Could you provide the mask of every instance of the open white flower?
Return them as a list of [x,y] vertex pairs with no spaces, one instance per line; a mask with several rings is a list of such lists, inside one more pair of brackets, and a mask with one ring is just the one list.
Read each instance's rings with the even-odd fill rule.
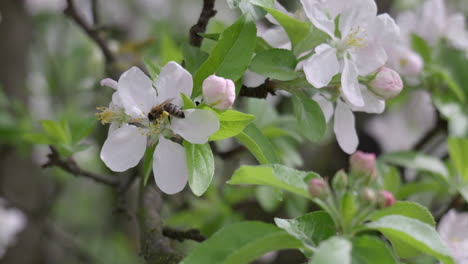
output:
[[449,247],[454,258],[457,264],[468,264],[468,213],[458,213],[452,208],[448,213],[443,216],[440,222],[438,227],[438,231],[441,237],[446,243]]
[[149,120],[148,115],[153,107],[160,105],[169,101],[179,108],[183,108],[182,92],[190,98],[192,92],[193,84],[192,75],[175,62],[169,62],[162,70],[156,82],[157,91],[153,88],[151,80],[137,67],[133,67],[122,75],[118,82],[117,95],[126,114],[131,117],[132,122],[123,125],[111,132],[105,142],[101,151],[101,158],[111,170],[120,172],[136,166],[144,155],[148,138],[152,141],[159,141],[154,153],[153,168],[156,183],[163,192],[170,194],[176,193],[182,190],[186,184],[188,177],[185,152],[181,145],[165,138],[177,135],[194,144],[203,144],[207,142],[209,137],[219,129],[219,120],[213,112],[208,110],[193,109],[183,110],[184,118],[178,118],[163,114],[154,120]]
[[[341,86],[342,92],[347,101],[357,107],[365,107],[365,99],[359,84],[358,76],[366,76],[375,71],[386,63],[388,57],[382,44],[398,37],[399,30],[391,17],[386,14],[377,16],[377,8],[374,0],[301,0],[308,17],[315,26],[330,36],[332,40],[316,47],[315,52],[304,64],[304,71],[308,81],[317,88],[322,88],[329,84],[335,74],[341,73]],[[335,21],[339,21],[336,28]]]
[[7,249],[15,240],[17,233],[21,231],[25,227],[26,223],[26,218],[22,212],[17,209],[11,208],[6,208],[4,204],[4,200],[0,199],[0,258],[3,256]]
[[357,149],[359,142],[355,126],[355,118],[353,112],[364,112],[368,113],[379,114],[383,112],[385,108],[385,101],[379,99],[375,96],[363,85],[359,85],[359,88],[363,96],[364,102],[364,107],[356,107],[351,104],[344,98],[338,98],[335,103],[335,104],[330,101],[330,99],[320,94],[316,94],[313,98],[320,106],[325,117],[327,123],[329,122],[332,116],[334,116],[333,124],[334,128],[334,132],[338,143],[342,150],[347,153],[350,154],[354,153]]

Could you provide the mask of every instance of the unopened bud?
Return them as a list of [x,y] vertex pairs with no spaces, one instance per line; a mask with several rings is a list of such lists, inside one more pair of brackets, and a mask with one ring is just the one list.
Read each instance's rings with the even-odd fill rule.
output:
[[203,96],[205,103],[211,106],[220,110],[224,110],[229,109],[233,105],[235,98],[235,85],[233,81],[229,79],[222,78],[215,75],[211,75],[203,81]]
[[376,161],[376,157],[374,153],[367,153],[360,151],[356,151],[350,158],[350,162],[351,172],[356,175],[361,177],[365,177],[369,179],[369,182],[372,182],[376,180],[377,176]]
[[345,171],[343,170],[339,170],[334,176],[332,181],[332,185],[334,190],[342,190],[346,188],[348,184],[348,177]]
[[384,190],[379,193],[379,205],[384,208],[385,207],[389,207],[393,205],[396,201],[396,200],[392,192]]
[[370,204],[376,204],[377,200],[377,195],[375,191],[373,189],[369,188],[364,188],[362,192],[362,196],[363,200],[369,203]]
[[329,188],[327,182],[322,178],[314,178],[309,181],[308,190],[312,197],[316,197],[320,198],[324,197],[328,194],[329,190]]
[[374,79],[370,82],[369,87],[374,94],[381,98],[385,100],[390,99],[398,95],[402,91],[403,87],[403,82],[399,74],[395,71],[391,69],[386,67],[381,67],[377,73]]

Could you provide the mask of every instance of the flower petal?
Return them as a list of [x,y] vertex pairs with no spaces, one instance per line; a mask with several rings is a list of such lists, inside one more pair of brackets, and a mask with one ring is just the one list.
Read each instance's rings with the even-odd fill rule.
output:
[[351,154],[355,152],[357,148],[358,144],[358,139],[357,134],[355,128],[355,119],[353,114],[346,104],[340,100],[337,100],[337,104],[334,119],[334,131],[339,145],[344,152]]
[[110,133],[103,146],[100,155],[101,158],[108,168],[113,171],[120,172],[124,171],[137,165],[143,156],[146,148],[147,138],[141,129],[131,125],[125,125]]
[[342,91],[344,96],[349,102],[355,106],[360,107],[364,106],[364,102],[362,96],[359,86],[358,75],[357,68],[353,61],[345,57],[344,62],[344,66],[342,75],[341,79],[342,85]]
[[336,53],[336,49],[332,48],[326,44],[322,44],[316,48],[316,53],[304,63],[303,68],[307,79],[310,84],[317,88],[321,88],[329,84],[334,75],[340,72],[340,65]]
[[108,132],[108,137],[110,137],[110,135],[120,127],[120,124],[117,122],[112,122],[109,127]]
[[174,133],[178,134],[188,141],[193,144],[205,144],[208,140],[208,138],[218,130],[220,126],[220,124],[216,114],[209,110],[191,109],[184,111],[186,117],[182,119],[175,118],[171,120],[171,128]]
[[316,27],[329,35],[329,36],[334,37],[335,26],[334,19],[336,17],[329,17],[327,14],[326,5],[320,1],[316,0],[300,0],[303,6],[306,14],[309,19],[313,24]]
[[156,147],[153,159],[153,171],[156,184],[164,193],[171,194],[177,193],[183,190],[188,180],[188,170],[186,160],[185,151],[182,146],[167,139],[160,135],[158,144]]
[[316,101],[319,105],[320,106],[325,118],[327,124],[333,115],[334,110],[333,103],[323,96],[319,94],[315,94],[312,99]]
[[360,85],[360,87],[362,95],[364,102],[364,106],[360,107],[350,106],[352,111],[357,111],[362,112],[379,114],[383,112],[385,109],[385,101],[380,99],[377,97],[363,85]]
[[388,58],[385,50],[383,46],[376,42],[370,42],[367,46],[360,49],[355,53],[354,52],[355,57],[355,61],[358,71],[359,75],[364,76],[368,75],[376,71],[386,63]]
[[138,67],[133,67],[124,73],[123,73],[119,80],[118,86],[118,92],[126,113],[134,118],[146,118],[146,117],[150,110],[156,103],[156,91],[152,86],[152,82]]
[[343,6],[342,1],[334,1],[339,3],[341,6],[341,14],[339,24],[339,28],[342,36],[346,36],[359,27],[365,26],[373,21],[377,14],[377,6],[374,0],[348,0]]
[[118,82],[110,78],[107,78],[100,81],[100,83],[101,86],[106,86],[111,88],[115,90],[119,89],[118,88]]
[[181,66],[175,62],[171,61],[165,65],[162,69],[160,74],[156,82],[156,87],[158,94],[157,101],[157,105],[168,99],[173,99],[172,103],[180,107],[184,106],[183,105],[183,100],[179,93],[183,93],[189,97],[191,96],[193,87],[193,82],[191,74]]

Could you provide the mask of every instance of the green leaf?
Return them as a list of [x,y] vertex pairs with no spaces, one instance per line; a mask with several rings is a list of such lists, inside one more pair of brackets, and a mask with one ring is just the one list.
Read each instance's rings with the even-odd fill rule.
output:
[[153,162],[153,158],[156,146],[158,145],[156,144],[154,144],[154,145],[147,148],[144,155],[144,161],[143,178],[143,182],[145,187],[149,179],[149,177],[152,171]]
[[265,8],[278,22],[285,30],[288,36],[291,41],[293,49],[309,34],[309,30],[310,26],[306,23],[296,19],[275,9],[269,8]]
[[275,163],[279,163],[279,159],[275,150],[272,144],[268,138],[253,124],[249,124],[243,131],[236,136],[236,139],[248,149],[255,157],[261,164]]
[[285,49],[271,49],[259,53],[254,57],[249,67],[250,70],[264,76],[283,81],[287,81],[295,79],[301,74],[295,71],[296,66],[297,62],[295,55],[290,51]]
[[185,65],[188,71],[193,74],[196,73],[200,66],[205,62],[209,55],[209,54],[203,51],[200,48],[194,47],[185,42],[182,46],[182,52],[184,57]]
[[345,223],[349,223],[353,218],[355,215],[357,211],[356,199],[356,195],[353,191],[349,191],[345,193],[346,194],[342,197],[341,204],[341,213],[342,217],[345,222]]
[[321,243],[314,255],[312,260],[309,264],[329,264],[333,263],[340,264],[351,264],[351,247],[352,249],[351,243],[347,240],[343,238],[339,237],[333,237]]
[[234,110],[218,111],[213,110],[217,115],[220,122],[220,129],[208,139],[212,141],[220,140],[236,136],[243,131],[245,127],[251,123],[255,118],[255,116],[239,112]]
[[431,48],[426,41],[417,35],[413,34],[411,36],[411,43],[413,50],[420,54],[422,58],[423,58],[426,65],[429,65],[431,61]]
[[306,181],[311,178],[316,178],[320,177],[317,173],[311,172],[300,171],[278,164],[269,164],[271,165],[253,166],[242,166],[237,170],[234,173],[232,177],[228,182],[230,184],[249,184],[270,186],[285,190],[302,196],[307,198],[311,198],[308,192],[308,185]]
[[460,175],[464,183],[468,183],[468,161],[467,163],[468,157],[468,139],[462,138],[448,138],[448,145],[450,157],[457,171]]
[[468,204],[468,184],[466,184],[464,185],[459,187],[458,190],[460,194]]
[[465,101],[465,95],[463,90],[460,86],[456,81],[452,75],[451,72],[444,68],[436,68],[438,69],[433,69],[432,73],[433,77],[438,77],[443,80],[443,81],[458,99],[461,103]]
[[192,144],[186,141],[182,144],[184,145],[186,155],[189,178],[189,184],[193,193],[198,196],[201,196],[208,188],[212,180],[214,173],[215,167],[213,154],[209,144]]
[[406,199],[410,196],[420,193],[428,192],[432,193],[436,193],[440,191],[441,188],[444,188],[437,182],[432,180],[432,181],[417,182],[411,183],[406,184],[400,187],[398,191],[395,193],[395,197],[399,200]]
[[243,16],[221,34],[220,38],[207,60],[201,65],[194,77],[194,85],[193,96],[198,96],[201,92],[202,82],[210,75],[216,73],[216,75],[232,80],[235,82],[242,77],[250,62],[256,45],[256,26],[252,21],[246,22],[245,16]]
[[211,263],[224,264],[246,264],[252,261],[268,252],[283,249],[294,249],[302,247],[302,243],[284,231],[270,224],[258,222],[241,222],[233,224],[222,229],[216,233],[207,240],[193,250],[188,257],[183,260],[180,264],[207,264]]
[[87,137],[94,129],[96,127],[97,121],[94,117],[92,118],[86,119],[80,122],[72,127],[72,143],[75,144],[79,142],[83,139]]
[[274,0],[227,0],[228,5],[232,8],[238,7],[241,11],[244,14],[248,15],[250,19],[256,20],[260,19],[266,15],[266,11],[262,8],[260,7],[268,7],[273,8],[274,6]]
[[[381,163],[379,163],[379,172],[383,179],[383,182],[382,186],[384,190],[387,190],[393,193],[396,193],[399,189],[401,185],[401,181],[400,174],[397,168],[396,168],[392,166],[388,166]],[[384,169],[380,168],[382,167],[387,167]]]
[[180,93],[181,96],[183,100],[183,107],[184,105],[183,109],[192,109],[196,108],[196,106],[192,100],[186,95],[184,93]]
[[161,37],[161,44],[160,48],[161,60],[161,64],[164,65],[169,62],[172,61],[179,63],[183,60],[183,55],[180,49],[170,35],[166,33],[163,33]]
[[54,144],[54,140],[52,139],[46,135],[41,133],[27,133],[23,135],[24,140],[28,141],[34,144]]
[[375,212],[371,217],[372,220],[375,221],[386,216],[391,215],[400,215],[411,218],[415,219],[428,224],[435,227],[435,221],[432,215],[427,208],[417,203],[406,201],[398,201],[390,207],[385,208]]
[[378,238],[373,236],[360,236],[352,239],[352,264],[376,264],[374,263],[382,264],[397,264],[399,263],[395,258],[391,249],[385,242]]
[[431,226],[418,220],[399,215],[388,215],[374,222],[366,224],[367,227],[372,230],[377,230],[381,232],[390,240],[400,256],[405,258],[417,255],[419,252],[409,251],[407,249],[412,248],[435,257],[447,264],[455,264],[455,263],[451,256],[450,251],[444,243],[443,243],[435,229]]
[[255,194],[256,194],[256,198],[258,202],[264,211],[268,212],[273,212],[280,206],[282,197],[282,194],[275,188],[267,186],[257,186]]
[[317,246],[323,241],[331,237],[336,234],[336,229],[333,221],[329,214],[323,211],[315,211],[317,212],[310,213],[294,219],[285,219],[275,218],[275,222],[278,227],[283,229],[290,234],[298,239],[303,242],[304,246],[314,251]]
[[40,122],[44,130],[48,136],[49,138],[53,139],[55,143],[59,144],[60,143],[67,144],[71,142],[71,138],[68,137],[66,132],[63,129],[61,125],[54,121],[50,120],[42,120]]
[[149,58],[144,58],[143,61],[145,65],[145,67],[149,74],[152,80],[156,80],[158,77],[161,70],[161,67],[152,62]]
[[326,42],[330,38],[329,35],[320,30],[312,25],[311,25],[309,29],[309,31],[305,37],[296,44],[293,50],[293,53],[298,56],[304,53],[305,52],[309,52],[315,49],[315,47],[321,44]]
[[423,154],[415,152],[395,152],[393,153],[386,154],[380,157],[380,160],[384,162],[400,166],[417,170],[422,171],[431,172],[436,174],[442,176],[441,179],[446,183],[448,183],[449,172],[443,162],[439,159]]
[[319,105],[313,100],[309,98],[304,95],[294,95],[293,98],[294,110],[298,124],[299,124],[299,128],[304,137],[314,142],[318,141],[325,135],[326,129],[326,123],[325,118],[321,109]]

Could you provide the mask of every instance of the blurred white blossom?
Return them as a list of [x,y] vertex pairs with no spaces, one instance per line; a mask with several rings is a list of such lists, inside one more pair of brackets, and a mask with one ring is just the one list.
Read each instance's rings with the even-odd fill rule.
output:
[[438,226],[438,231],[441,237],[449,247],[454,258],[457,264],[468,264],[468,213],[459,213],[455,210],[451,209],[448,213],[443,216]]
[[0,259],[4,255],[9,246],[13,244],[15,240],[17,233],[21,231],[25,227],[26,223],[26,218],[23,213],[19,210],[14,208],[5,208],[5,203],[0,197]]

